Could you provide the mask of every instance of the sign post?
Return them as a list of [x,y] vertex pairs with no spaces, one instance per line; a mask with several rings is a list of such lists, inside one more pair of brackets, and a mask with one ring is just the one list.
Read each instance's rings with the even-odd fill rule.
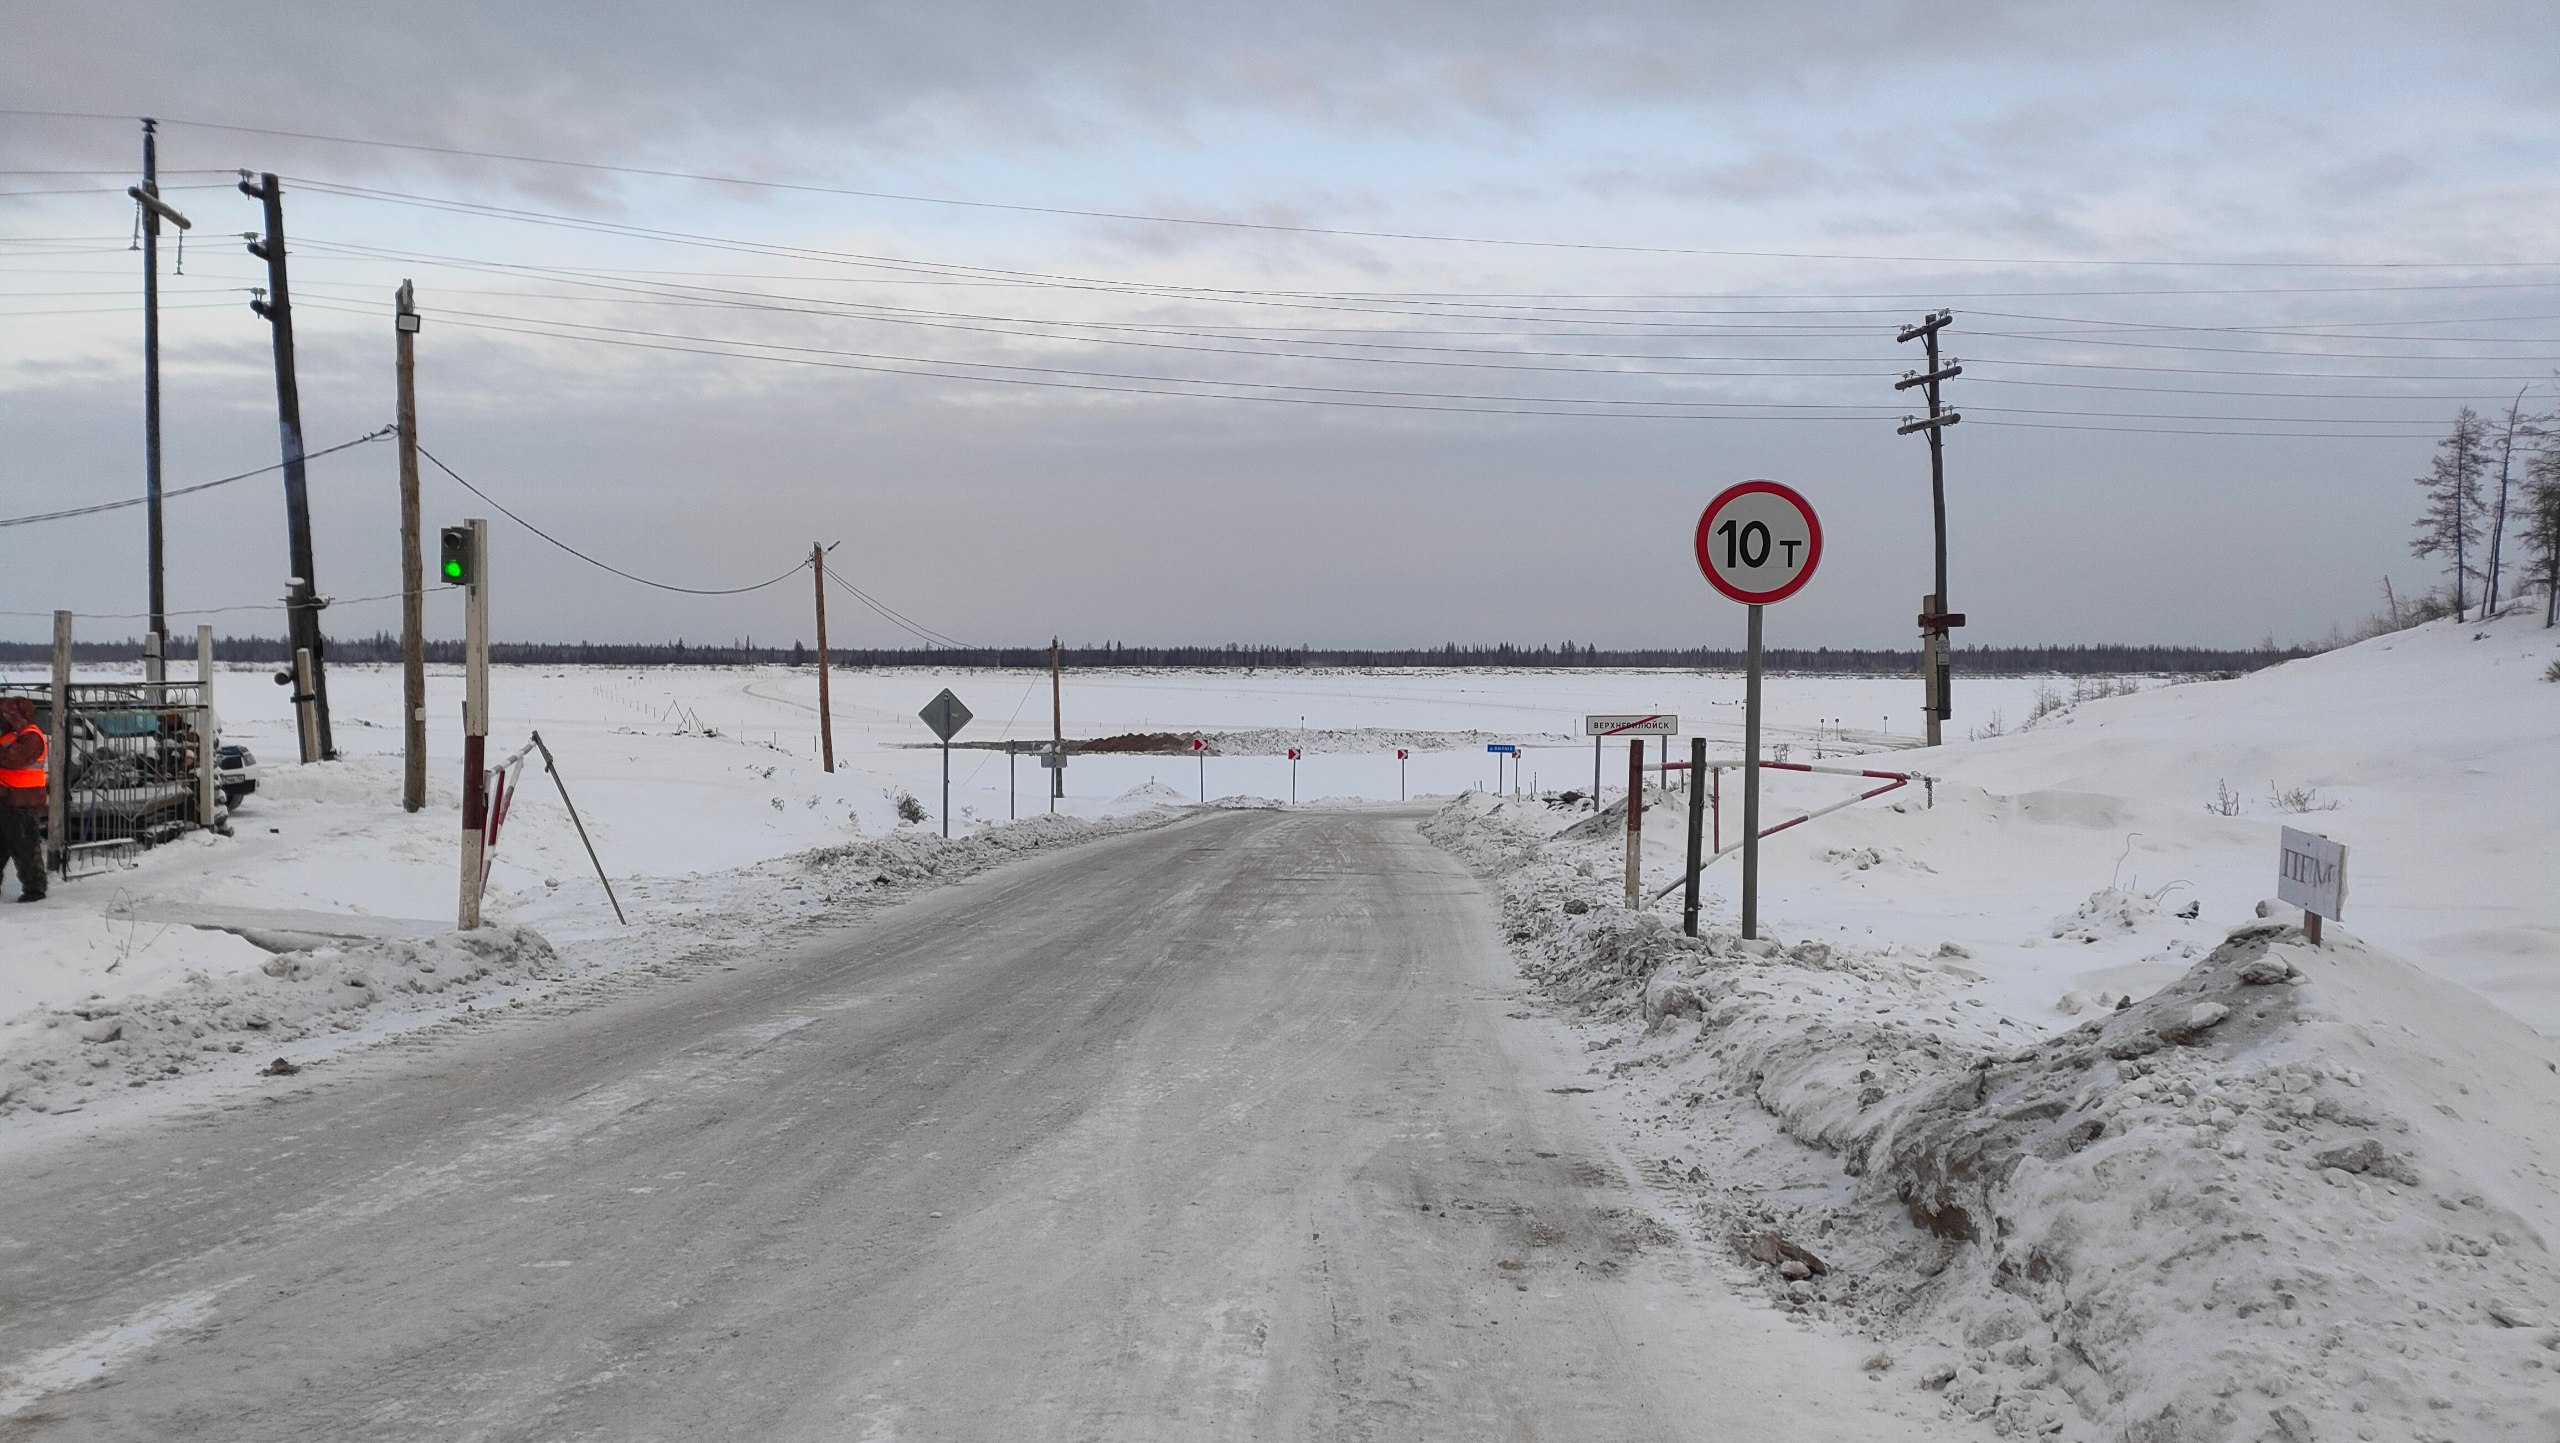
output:
[[2321,945],[2322,918],[2341,916],[2346,889],[2347,847],[2320,834],[2284,827],[2280,835],[2279,899],[2303,909],[2305,938],[2311,945]]
[[1487,752],[1494,755],[1497,765],[1495,794],[1503,795],[1502,769],[1506,759],[1512,764],[1513,791],[1517,790],[1517,766],[1519,751],[1517,744],[1501,743],[1487,744]]
[[1301,749],[1296,747],[1287,748],[1287,757],[1291,764],[1291,804],[1296,806],[1298,799],[1298,763],[1301,757]]
[[1205,773],[1205,762],[1206,746],[1205,739],[1195,737],[1190,744],[1199,764],[1199,791],[1200,799],[1204,804],[1206,800]]
[[1763,607],[1791,596],[1811,580],[1822,550],[1822,531],[1812,507],[1795,491],[1775,481],[1751,480],[1727,488],[1705,507],[1696,531],[1693,545],[1702,573],[1716,590],[1747,608],[1747,647],[1741,933],[1745,940],[1757,939]]
[[1408,749],[1399,747],[1396,751],[1396,756],[1399,762],[1399,795],[1400,801],[1407,800],[1406,773],[1406,764],[1408,756]]
[[950,803],[950,739],[968,724],[974,714],[946,687],[918,713],[941,742],[942,760],[942,836],[949,837]]
[[1679,730],[1679,717],[1675,714],[1603,714],[1585,716],[1586,733],[1594,738],[1594,783],[1592,791],[1593,808],[1596,813],[1601,807],[1602,758],[1601,751],[1603,739],[1611,736],[1676,735]]

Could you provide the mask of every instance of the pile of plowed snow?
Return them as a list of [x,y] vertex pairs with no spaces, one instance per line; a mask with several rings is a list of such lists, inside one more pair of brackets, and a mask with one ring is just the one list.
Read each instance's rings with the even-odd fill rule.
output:
[[[1875,804],[1770,843],[1763,939],[1743,942],[1730,924],[1731,871],[1713,874],[1701,937],[1681,937],[1671,905],[1624,907],[1622,812],[1594,823],[1529,802],[1462,797],[1426,824],[1427,833],[1500,884],[1504,924],[1530,980],[1577,1018],[1595,1058],[1594,1103],[1622,1123],[1639,1166],[1790,1313],[1876,1338],[1871,1367],[2009,1435],[2148,1442],[2560,1439],[2560,1045],[2442,975],[2492,976],[2531,1011],[2560,958],[2528,946],[2544,981],[2393,955],[2336,923],[2311,947],[2289,907],[2234,896],[2245,874],[2271,889],[2274,854],[2222,860],[2232,840],[2257,853],[2284,815],[2230,818],[2186,795],[2196,777],[2247,764],[2324,788],[2341,751],[2405,753],[2318,823],[2364,847],[2362,908],[2384,893],[2395,932],[2478,940],[2458,919],[2506,906],[2509,942],[2547,930],[2554,893],[2500,894],[2515,846],[2560,854],[2560,818],[2522,808],[2560,773],[2549,688],[2536,732],[2509,713],[2465,711],[2461,698],[2538,678],[2505,653],[2544,642],[2507,625],[2395,638],[2239,681],[2090,703],[2062,727],[1929,757],[1942,776],[2008,776],[2046,791],[2023,797],[1940,784],[1935,815],[1915,798]],[[2083,851],[2139,860],[2129,822],[2157,828],[2178,886],[2080,870]],[[1648,884],[1667,883],[1682,815],[1669,794],[1650,801]],[[2429,816],[2423,785],[2447,780],[2422,860],[2371,818]],[[2332,739],[2307,769],[2273,743],[2288,725]],[[2509,805],[2446,759],[2497,754]],[[2433,677],[2434,707],[2390,688],[2401,672]]]

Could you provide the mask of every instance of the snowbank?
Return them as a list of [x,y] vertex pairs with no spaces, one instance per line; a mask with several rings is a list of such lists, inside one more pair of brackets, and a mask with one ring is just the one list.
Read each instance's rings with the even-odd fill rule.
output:
[[[1685,939],[1662,913],[1625,910],[1616,841],[1570,830],[1547,808],[1469,797],[1448,805],[1425,831],[1501,883],[1503,922],[1535,984],[1584,1018],[1601,1076],[1656,1184],[1690,1199],[1700,1228],[1727,1241],[1785,1309],[1873,1334],[1883,1345],[1869,1366],[1929,1390],[2003,1434],[2097,1440],[2544,1439],[2560,1435],[2560,1203],[2560,1049],[2494,1008],[2332,928],[2329,947],[2309,948],[2289,920],[2250,920],[2162,986],[2053,1036],[2000,1013],[1967,949],[1815,940],[1743,942],[1727,929]],[[2151,924],[2137,898],[2105,890],[2044,929],[2057,938]]]

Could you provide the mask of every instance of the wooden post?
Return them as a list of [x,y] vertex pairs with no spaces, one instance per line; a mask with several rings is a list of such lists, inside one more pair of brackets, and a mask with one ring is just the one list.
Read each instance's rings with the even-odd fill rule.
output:
[[1691,738],[1690,757],[1690,792],[1686,833],[1686,874],[1683,904],[1683,929],[1685,936],[1697,936],[1700,905],[1700,873],[1702,866],[1702,830],[1708,808],[1709,786],[1705,737],[1699,736]]
[[1593,738],[1594,750],[1594,781],[1591,795],[1592,807],[1595,813],[1601,810],[1602,754],[1602,737],[1596,734]]
[[1630,738],[1625,840],[1626,845],[1625,874],[1627,905],[1634,909],[1641,905],[1641,819],[1643,811],[1642,776],[1645,744],[1641,737]]
[[2322,944],[2322,919],[2320,914],[2306,910],[2304,914],[2304,934],[2307,942],[2311,945],[2317,946]]
[[488,521],[476,517],[467,521],[472,537],[471,578],[466,590],[466,692],[464,705],[463,784],[458,930],[470,931],[480,927],[487,813],[485,746],[488,729]]
[[314,664],[309,648],[295,648],[292,674],[294,688],[291,699],[295,709],[299,742],[306,762],[317,758],[320,753],[313,686]]
[[48,871],[66,871],[68,838],[67,787],[73,751],[69,725],[74,613],[58,609],[54,614],[51,696],[51,713],[47,727],[47,855],[44,860]]
[[412,284],[405,279],[395,295],[396,403],[401,519],[403,682],[403,809],[414,814],[425,806],[427,779],[427,726],[423,620],[423,564],[414,380],[414,335],[419,327]]
[[264,204],[265,235],[248,243],[249,252],[267,264],[269,284],[265,298],[251,300],[251,309],[270,323],[272,332],[291,568],[287,615],[291,645],[312,652],[313,682],[303,689],[313,693],[316,744],[305,749],[304,763],[335,758],[325,687],[325,645],[320,628],[320,611],[325,604],[318,595],[308,503],[304,442],[299,407],[295,350],[280,183],[274,173],[262,173],[255,183],[242,179],[239,190]]
[[218,795],[219,745],[220,728],[215,705],[215,681],[212,628],[208,623],[197,626],[196,646],[199,680],[199,756],[198,795],[200,825],[209,829],[214,826]]
[[1746,941],[1758,938],[1758,879],[1763,611],[1762,604],[1748,605],[1746,699],[1742,859],[1741,935]]
[[143,660],[146,703],[156,709],[166,705],[166,663],[164,639],[159,632],[146,632],[143,641]]
[[815,586],[817,648],[818,705],[821,727],[820,737],[823,769],[830,774],[835,770],[833,747],[828,648],[825,602],[824,546],[813,543],[812,564]]
[[1053,636],[1050,656],[1053,691],[1053,766],[1051,770],[1051,812],[1055,812],[1055,801],[1063,796],[1064,765],[1061,680],[1062,654],[1059,639]]

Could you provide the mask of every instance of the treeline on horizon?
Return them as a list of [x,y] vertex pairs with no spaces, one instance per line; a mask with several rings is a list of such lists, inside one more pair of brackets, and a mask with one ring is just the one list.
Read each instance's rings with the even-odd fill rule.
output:
[[[1116,643],[1062,648],[1066,668],[1321,669],[1494,669],[1498,668],[1740,670],[1747,660],[1741,650],[1706,648],[1610,648],[1568,642],[1533,646],[1507,644],[1391,649],[1248,646],[1132,646]],[[2312,647],[2217,648],[2103,643],[2093,644],[1957,648],[1957,670],[1975,674],[2239,674],[2316,653]],[[808,665],[815,653],[804,645],[758,646],[751,639],[727,644],[497,642],[490,657],[497,664],[625,666]],[[1044,669],[1050,664],[1047,646],[991,648],[830,648],[831,665],[842,668],[965,668]],[[1763,659],[1771,670],[1806,674],[1903,676],[1917,673],[1916,648],[1768,648]],[[340,664],[399,663],[400,639],[379,632],[372,637],[331,641],[326,660]],[[290,651],[281,638],[227,637],[214,641],[216,659],[224,662],[284,663]],[[83,662],[136,662],[142,653],[138,640],[75,643],[74,659]],[[50,664],[51,647],[44,643],[0,642],[0,664]],[[440,640],[425,644],[428,661],[454,665],[464,660],[460,641]],[[192,660],[192,643],[174,649],[171,668],[182,671]]]

